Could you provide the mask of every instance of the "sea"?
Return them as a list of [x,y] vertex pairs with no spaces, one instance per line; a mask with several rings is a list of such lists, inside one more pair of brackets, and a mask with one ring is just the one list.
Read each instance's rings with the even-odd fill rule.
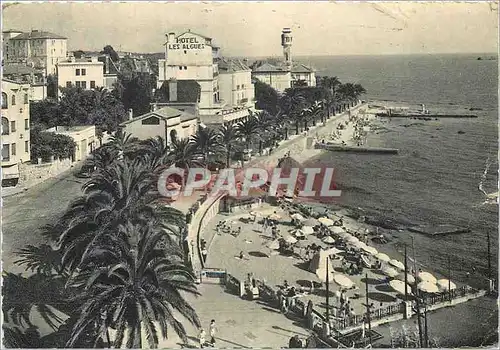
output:
[[[479,189],[479,183],[488,194],[498,192],[498,61],[495,54],[437,55],[354,56],[302,57],[296,59],[317,69],[317,75],[336,76],[343,82],[359,83],[368,91],[361,99],[380,105],[397,105],[418,108],[423,104],[432,112],[478,115],[478,119],[444,119],[428,121],[401,119],[388,120],[369,133],[365,143],[369,146],[398,148],[399,155],[374,155],[325,152],[311,162],[335,167],[338,187],[342,190],[341,205],[352,208],[361,208],[369,212],[406,224],[450,224],[470,227],[472,232],[435,237],[404,231],[390,233],[399,251],[404,244],[414,244],[416,260],[425,268],[468,284],[483,286],[487,275],[487,237],[490,233],[493,275],[498,276],[498,204],[485,204],[486,196]],[[478,56],[490,58],[477,60]]]

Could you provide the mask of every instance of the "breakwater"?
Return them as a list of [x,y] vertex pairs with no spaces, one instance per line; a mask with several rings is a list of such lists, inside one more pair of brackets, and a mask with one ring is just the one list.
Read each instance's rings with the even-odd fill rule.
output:
[[443,118],[474,119],[479,117],[476,115],[472,115],[450,114],[408,114],[390,113],[392,114],[384,113],[377,113],[375,116],[385,118],[407,118],[423,120],[428,120],[436,118]]
[[398,154],[399,150],[394,148],[384,148],[364,147],[346,146],[330,144],[324,144],[320,143],[315,145],[315,149],[321,149],[338,152],[364,153],[387,154]]

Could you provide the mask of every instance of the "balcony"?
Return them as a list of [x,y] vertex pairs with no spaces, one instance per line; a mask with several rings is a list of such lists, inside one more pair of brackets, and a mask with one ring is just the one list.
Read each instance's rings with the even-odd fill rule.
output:
[[244,104],[248,102],[249,101],[248,98],[242,98],[241,101],[240,99],[238,104]]

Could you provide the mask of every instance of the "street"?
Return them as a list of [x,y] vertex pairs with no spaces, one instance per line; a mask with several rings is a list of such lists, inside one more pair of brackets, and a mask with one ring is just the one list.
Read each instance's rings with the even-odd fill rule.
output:
[[73,168],[54,178],[50,179],[31,188],[24,192],[7,197],[2,199],[2,265],[2,269],[9,272],[16,273],[21,273],[25,272],[23,267],[15,265],[14,262],[18,258],[14,253],[29,244],[36,245],[47,242],[47,239],[41,235],[41,230],[43,226],[54,223],[70,203],[74,199],[81,193],[81,188],[87,179],[79,179],[73,176]]

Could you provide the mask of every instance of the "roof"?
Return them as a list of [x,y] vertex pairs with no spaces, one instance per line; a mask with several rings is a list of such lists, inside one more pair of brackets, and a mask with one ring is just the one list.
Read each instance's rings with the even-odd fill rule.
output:
[[3,66],[2,72],[4,76],[7,75],[20,75],[35,74],[37,71],[33,68],[26,65],[18,64],[5,64],[7,65]]
[[166,120],[178,117],[180,117],[182,121],[188,120],[196,118],[196,117],[190,114],[168,106],[167,106],[145,114],[127,121],[121,123],[120,125],[126,125],[130,123],[148,118],[153,116]]
[[285,72],[287,71],[285,67],[282,67],[265,62],[261,65],[253,69],[253,72]]
[[10,39],[11,40],[17,40],[36,39],[67,39],[67,38],[60,35],[45,31],[33,31],[29,33],[23,33]]
[[233,72],[242,71],[250,71],[251,69],[244,63],[240,60],[236,59],[231,59],[221,58],[218,63],[219,71]]
[[313,73],[314,71],[314,69],[303,64],[297,63],[293,63],[292,68],[292,73]]
[[23,33],[23,31],[21,30],[17,30],[9,29],[7,30],[3,30],[2,33]]
[[196,80],[177,80],[177,101],[170,101],[170,96],[169,81],[163,82],[162,86],[157,90],[157,94],[158,102],[165,102],[188,103],[198,103],[200,96],[201,92],[201,88],[199,84]]
[[212,40],[212,38],[195,32],[192,32],[191,30],[187,30],[189,31],[186,31],[176,36],[176,38],[177,38],[185,34],[193,34],[201,37],[208,40]]

